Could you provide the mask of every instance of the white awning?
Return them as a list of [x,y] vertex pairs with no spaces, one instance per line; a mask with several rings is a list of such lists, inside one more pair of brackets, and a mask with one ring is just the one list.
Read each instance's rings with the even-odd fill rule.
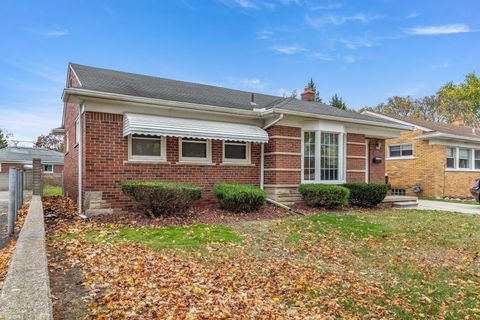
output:
[[124,116],[124,124],[123,133],[124,137],[133,134],[155,136],[167,136],[189,138],[196,138],[234,141],[268,143],[268,135],[266,131],[259,127],[251,125],[203,120],[198,120],[138,114],[126,113]]

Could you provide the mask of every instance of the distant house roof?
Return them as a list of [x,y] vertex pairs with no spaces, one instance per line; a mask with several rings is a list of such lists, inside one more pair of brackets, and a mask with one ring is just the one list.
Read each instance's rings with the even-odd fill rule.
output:
[[32,164],[32,160],[35,158],[40,158],[42,161],[42,163],[53,164],[63,164],[64,160],[64,156],[63,153],[51,150],[38,148],[18,147],[7,147],[0,150],[0,163],[15,163]]
[[427,133],[420,137],[426,138],[431,137],[439,137],[441,136],[453,138],[465,138],[469,140],[480,141],[480,129],[466,126],[442,123],[413,118],[406,117],[395,115],[387,115],[368,111],[365,113],[372,115],[372,116],[376,115],[381,116],[385,119],[390,119],[394,121],[396,120],[402,123],[408,123],[413,125],[422,129]]
[[[372,117],[355,112],[341,110],[322,103],[303,101],[296,99],[243,91],[208,85],[174,80],[150,76],[117,71],[70,63],[70,67],[78,78],[80,89],[99,92],[138,97],[190,103],[251,111],[255,111],[260,109],[269,110],[273,109],[298,112],[305,114],[342,118],[346,120],[358,120],[378,125],[391,126],[398,126],[398,124],[387,120]],[[252,104],[252,93],[254,104]]]

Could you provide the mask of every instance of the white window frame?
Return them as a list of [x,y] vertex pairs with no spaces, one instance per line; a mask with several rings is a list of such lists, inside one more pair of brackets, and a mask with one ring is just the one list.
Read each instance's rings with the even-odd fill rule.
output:
[[[223,156],[222,163],[231,164],[251,164],[251,142],[247,142],[227,141],[223,141]],[[226,158],[225,150],[226,151],[225,145],[245,145],[246,149],[246,158],[244,159],[238,159]]]
[[[410,159],[414,159],[414,144],[412,143],[402,143],[400,144],[390,144],[387,146],[388,158],[387,156],[386,160],[395,160]],[[412,155],[408,156],[402,156],[402,147],[408,145],[410,145],[412,149]],[[391,156],[390,149],[392,147],[396,147],[394,146],[399,146],[400,148],[400,156]]]
[[80,118],[78,117],[75,121],[75,144],[77,145],[79,143],[80,139]]
[[[43,172],[49,174],[54,173],[54,165],[52,164],[43,164]],[[47,171],[45,170],[45,166],[51,166],[52,170]]]
[[[316,184],[314,183],[331,184],[341,184],[345,183],[346,171],[345,165],[346,161],[345,142],[345,133],[336,131],[312,130],[302,130],[301,145],[301,183],[309,183]],[[338,134],[338,180],[321,180],[320,164],[321,140],[321,133],[327,133]],[[305,132],[315,132],[315,180],[304,180],[304,136]]]
[[[157,137],[134,137],[133,135],[129,135],[128,138],[128,160],[131,161],[140,161],[153,162],[151,161],[160,162],[166,162],[167,157],[166,146],[166,138],[165,136]],[[161,147],[160,151],[161,155],[159,156],[147,156],[133,155],[132,152],[132,140],[134,139],[147,140],[160,140]]]
[[65,134],[64,149],[65,147],[65,154],[68,154],[69,150],[69,140],[68,133],[70,132],[66,131]]
[[[476,148],[469,147],[455,146],[448,145],[446,148],[453,148],[455,153],[455,157],[454,162],[455,167],[453,168],[448,168],[446,164],[446,149],[445,152],[445,171],[458,172],[480,172],[480,167],[479,169],[475,169],[475,150],[480,151],[480,149]],[[468,168],[460,168],[459,165],[460,161],[459,154],[459,150],[461,149],[465,149],[469,150],[470,156],[470,163]]]
[[[204,139],[204,141],[198,140],[193,139],[195,138],[179,138],[179,162],[186,163],[210,163],[212,162],[211,141],[210,139]],[[205,158],[193,157],[184,157],[182,153],[183,153],[182,147],[183,143],[184,139],[185,140],[190,143],[202,143],[202,144],[206,143],[206,156]]]
[[454,164],[453,168],[447,167],[447,152],[445,152],[445,158],[446,156],[445,165],[446,170],[456,170],[457,168],[458,155],[458,151],[456,147],[453,147],[447,146],[445,151],[447,151],[449,149],[453,149],[454,157],[453,155]]

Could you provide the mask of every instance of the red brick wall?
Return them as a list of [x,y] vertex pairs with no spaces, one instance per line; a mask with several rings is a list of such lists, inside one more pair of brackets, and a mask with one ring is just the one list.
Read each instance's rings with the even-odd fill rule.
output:
[[24,167],[24,165],[23,164],[7,163],[1,163],[1,168],[0,172],[4,173],[8,173],[10,168],[23,169]]
[[[267,131],[270,137],[269,143],[265,145],[265,168],[264,181],[265,185],[297,185],[301,183],[301,163],[302,159],[300,154],[301,152],[301,128],[276,125],[267,129]],[[290,169],[290,171],[271,171],[268,169]],[[298,153],[296,154],[280,154],[282,153]]]
[[[385,165],[385,139],[369,139],[370,144],[369,145],[369,182],[376,183],[385,183],[385,174],[386,170]],[[382,160],[380,164],[373,163],[373,157],[380,157]],[[381,147],[377,150],[377,143]]]
[[53,168],[53,172],[56,173],[62,173],[64,170],[64,166],[62,165],[54,165]]
[[179,143],[177,138],[167,137],[167,164],[153,164],[125,163],[128,159],[128,139],[123,137],[123,116],[119,115],[93,112],[85,112],[85,176],[84,191],[102,191],[104,199],[114,208],[129,208],[133,203],[121,192],[120,185],[121,181],[128,180],[145,180],[182,181],[196,184],[205,188],[207,198],[212,196],[211,191],[213,184],[220,182],[233,182],[259,185],[260,173],[260,144],[252,144],[251,156],[252,165],[222,165],[223,143],[217,140],[212,141],[212,164],[202,165],[185,164],[179,163]]
[[[78,115],[78,110],[79,106],[75,104],[66,103],[65,106],[65,120],[64,118],[65,135],[68,135],[68,153],[65,154],[64,159],[64,188],[65,194],[71,198],[76,201],[78,194],[78,147],[75,142],[75,121]],[[63,140],[67,143],[67,138]]]

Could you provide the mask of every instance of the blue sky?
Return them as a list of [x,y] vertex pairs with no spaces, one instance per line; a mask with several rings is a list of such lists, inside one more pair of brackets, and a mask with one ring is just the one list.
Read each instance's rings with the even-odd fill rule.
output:
[[312,76],[323,99],[328,101],[335,92],[343,97],[349,107],[356,108],[367,105],[376,105],[392,95],[410,95],[415,97],[432,94],[447,81],[461,81],[465,74],[480,69],[480,1],[405,1],[373,0],[369,1],[251,0],[115,1],[3,1],[0,11],[0,127],[14,134],[14,139],[29,141],[61,124],[62,104],[60,99],[69,60],[77,63],[272,94],[301,90]]

